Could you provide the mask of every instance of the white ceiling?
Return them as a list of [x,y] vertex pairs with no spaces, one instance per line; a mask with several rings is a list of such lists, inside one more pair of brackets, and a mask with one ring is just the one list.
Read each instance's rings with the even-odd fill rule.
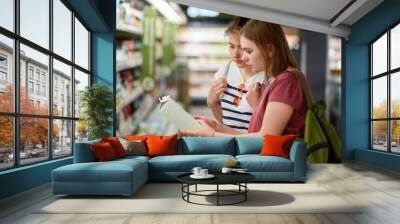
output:
[[[255,19],[276,23],[287,26],[319,32],[342,37],[347,37],[350,33],[350,26],[374,8],[380,4],[384,0],[246,0],[171,0],[177,3],[216,11],[229,14],[242,16]],[[338,14],[347,4],[351,4],[342,13]]]
[[284,12],[321,19],[328,20],[328,21],[348,3],[351,1],[349,0],[251,0],[247,1],[239,0],[226,0],[230,2],[243,3],[250,5],[267,9],[271,9]]

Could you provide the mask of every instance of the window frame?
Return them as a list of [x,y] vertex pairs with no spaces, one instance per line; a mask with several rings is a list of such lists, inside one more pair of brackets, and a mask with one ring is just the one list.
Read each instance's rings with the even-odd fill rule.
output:
[[[88,86],[92,85],[91,51],[92,47],[91,39],[92,35],[92,31],[78,14],[72,8],[65,0],[59,0],[67,9],[71,11],[71,16],[70,20],[71,24],[71,59],[64,58],[53,51],[53,31],[54,33],[53,24],[53,0],[47,0],[49,4],[49,48],[47,49],[20,35],[20,0],[13,0],[14,19],[14,32],[0,26],[0,34],[8,38],[12,39],[14,45],[12,54],[13,60],[11,69],[14,80],[14,108],[13,112],[4,112],[0,111],[0,116],[8,117],[12,117],[13,121],[13,149],[14,157],[13,166],[0,168],[0,172],[25,166],[41,163],[52,160],[73,156],[75,139],[75,130],[76,122],[80,118],[75,116],[75,108],[72,107],[70,116],[59,116],[53,115],[53,66],[53,58],[71,67],[71,88],[72,95],[71,104],[74,105],[75,101],[75,90],[74,86],[75,78],[75,69],[87,74],[89,78]],[[45,115],[20,113],[20,87],[21,83],[20,76],[20,44],[24,45],[48,56],[48,79],[44,89],[49,93],[44,92],[48,97],[48,113]],[[48,125],[47,147],[48,155],[41,160],[36,162],[21,164],[20,157],[20,118],[43,118],[47,119]],[[53,142],[53,123],[58,120],[71,121],[71,153],[67,155],[57,156],[52,155],[54,151]],[[88,32],[88,70],[75,63],[75,18],[81,23]],[[33,70],[33,80],[30,79],[30,75],[28,71],[31,66],[27,63],[26,81],[32,80],[34,84],[39,83],[42,85],[41,75],[43,71],[39,72],[39,79],[36,83],[36,69]],[[37,96],[43,96],[41,94]]]
[[[400,152],[392,152],[392,129],[391,125],[392,121],[400,121],[400,117],[392,117],[391,104],[392,104],[391,93],[392,88],[391,83],[391,77],[400,71],[400,67],[395,68],[391,69],[391,32],[393,28],[400,25],[400,21],[397,21],[386,29],[370,42],[368,43],[369,51],[369,89],[369,149],[375,151],[384,152],[394,154],[400,154]],[[377,79],[382,77],[386,77],[387,95],[387,104],[386,106],[387,114],[386,118],[373,118],[373,81]],[[386,71],[382,73],[376,74],[374,77],[373,70],[373,44],[377,42],[377,41],[387,33],[387,60]],[[373,129],[373,121],[386,121],[387,130],[386,131],[387,138],[386,139],[386,151],[381,150],[374,148]]]

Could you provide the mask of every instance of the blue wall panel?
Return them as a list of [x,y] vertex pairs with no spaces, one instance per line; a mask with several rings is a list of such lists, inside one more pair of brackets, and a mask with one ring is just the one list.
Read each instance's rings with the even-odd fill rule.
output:
[[113,110],[113,116],[109,119],[113,119],[113,126],[109,130],[111,135],[115,136],[116,117],[115,108],[115,98],[116,94],[115,83],[115,75],[114,60],[115,62],[114,53],[114,44],[115,35],[112,33],[94,33],[92,36],[92,62],[93,64],[92,69],[93,75],[92,79],[93,83],[98,83],[103,84],[110,88],[113,94],[113,99],[114,103]]
[[116,102],[115,73],[116,75],[115,66],[115,33],[116,5],[114,1],[99,1],[97,5],[100,11],[109,27],[109,32],[92,32],[92,61],[93,83],[99,83],[104,84],[109,87],[113,94],[113,99],[114,103],[113,110],[113,116],[109,119],[113,119],[113,126],[108,129],[111,135],[115,136],[116,130]]
[[[356,23],[351,28],[351,34],[345,43],[344,50],[345,55],[343,59],[344,61],[343,94],[343,125],[343,151],[344,159],[353,159],[375,165],[381,166],[388,169],[398,170],[399,165],[395,165],[394,161],[400,164],[399,157],[394,155],[388,160],[388,155],[383,156],[376,152],[369,150],[369,101],[369,43],[394,24],[400,21],[400,0],[386,0]],[[360,152],[359,150],[365,150]]]
[[42,185],[51,181],[51,171],[56,168],[62,166],[67,165],[72,163],[72,157],[62,159],[44,162],[45,163],[31,165],[11,170],[4,171],[0,172],[0,187],[1,185],[0,194],[0,199],[22,192],[38,186]]
[[368,49],[367,45],[351,45],[347,44],[345,48],[346,59],[346,63],[345,67],[346,71],[345,76],[346,81],[344,82],[346,90],[344,103],[346,109],[344,118],[345,122],[346,135],[343,139],[344,143],[343,158],[348,160],[354,159],[354,155],[353,149],[359,147],[368,148],[369,122],[368,118],[369,114],[369,106],[368,61]]
[[355,152],[355,160],[367,163],[371,165],[388,169],[400,172],[400,164],[399,166],[400,159],[400,155],[395,155],[391,153],[382,152],[378,151],[374,151],[365,149],[356,149]]

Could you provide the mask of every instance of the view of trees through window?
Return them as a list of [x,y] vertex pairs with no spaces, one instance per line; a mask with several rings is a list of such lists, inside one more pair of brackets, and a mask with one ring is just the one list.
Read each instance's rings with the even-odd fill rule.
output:
[[[19,8],[15,9],[18,4],[13,0],[2,0],[0,4],[0,159],[0,170],[72,155],[73,142],[87,139],[86,125],[77,126],[79,118],[79,101],[80,91],[90,84],[90,33],[87,28],[63,0],[19,0]],[[14,24],[16,15],[20,15],[19,24]],[[15,10],[19,12],[14,15]],[[53,15],[51,19],[49,15]]]
[[373,149],[378,150],[397,153],[400,153],[400,74],[400,25],[397,25],[389,30],[372,43],[370,47],[371,55],[371,124],[371,144]]

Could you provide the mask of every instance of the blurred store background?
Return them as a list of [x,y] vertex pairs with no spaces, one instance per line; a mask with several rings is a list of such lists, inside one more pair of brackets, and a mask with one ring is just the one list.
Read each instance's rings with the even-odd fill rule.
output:
[[[208,90],[213,80],[214,74],[219,68],[228,62],[229,58],[227,38],[224,34],[225,28],[234,16],[182,5],[162,0],[117,0],[117,19],[116,23],[117,31],[117,47],[116,51],[117,65],[117,136],[132,134],[171,134],[176,132],[176,128],[166,120],[158,113],[157,100],[159,96],[168,95],[176,99],[192,114],[211,115],[211,111],[207,108],[206,101]],[[339,131],[341,104],[341,39],[333,36],[289,27],[283,27],[290,47],[311,85],[315,100],[325,100],[327,104],[327,116]]]

